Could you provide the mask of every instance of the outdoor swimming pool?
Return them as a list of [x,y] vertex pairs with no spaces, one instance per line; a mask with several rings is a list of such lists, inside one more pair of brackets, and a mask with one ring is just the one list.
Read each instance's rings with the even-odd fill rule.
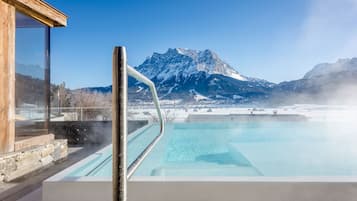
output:
[[[341,200],[352,201],[357,195],[357,165],[356,126],[351,123],[300,121],[250,121],[232,122],[213,123],[176,123],[167,125],[165,134],[128,181],[128,201],[183,201],[233,201],[238,199],[257,201],[263,200],[267,201],[288,200],[304,201],[309,200]],[[69,201],[76,197],[86,200],[112,200],[112,149],[110,145],[58,174],[46,180],[43,184],[43,201]],[[159,125],[149,125],[128,136],[128,165],[137,157],[144,148],[159,132]]]
[[[166,133],[135,173],[134,176],[275,176],[357,176],[357,150],[356,146],[357,132],[350,123],[335,123],[331,125],[319,122],[293,121],[257,121],[253,122],[208,123],[179,123],[167,125]],[[111,147],[109,147],[95,159],[90,161],[69,174],[69,177],[91,176],[110,177],[112,173],[111,154]],[[128,163],[132,162],[149,142],[158,134],[158,125],[151,125],[129,136],[128,143]]]

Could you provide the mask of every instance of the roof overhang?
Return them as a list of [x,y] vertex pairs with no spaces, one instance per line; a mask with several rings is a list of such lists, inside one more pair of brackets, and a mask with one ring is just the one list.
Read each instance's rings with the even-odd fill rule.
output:
[[1,0],[13,6],[19,11],[51,27],[62,27],[67,25],[67,16],[63,13],[44,1],[40,0]]

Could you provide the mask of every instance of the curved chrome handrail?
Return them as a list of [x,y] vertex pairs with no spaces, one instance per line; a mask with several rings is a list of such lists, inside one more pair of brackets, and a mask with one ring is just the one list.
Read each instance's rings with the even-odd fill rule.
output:
[[142,82],[147,85],[150,89],[152,95],[156,110],[157,111],[160,123],[160,131],[159,135],[155,137],[153,141],[145,148],[133,162],[129,165],[128,170],[127,178],[129,179],[142,162],[150,152],[160,139],[163,136],[165,128],[165,122],[162,115],[160,107],[159,100],[155,86],[153,82],[132,67],[128,65],[127,66],[127,74]]

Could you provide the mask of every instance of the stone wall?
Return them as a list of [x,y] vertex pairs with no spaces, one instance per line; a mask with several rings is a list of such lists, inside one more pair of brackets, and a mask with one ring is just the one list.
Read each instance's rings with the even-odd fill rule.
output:
[[0,182],[9,182],[24,176],[40,169],[51,165],[55,162],[62,159],[66,158],[68,153],[67,140],[53,140],[50,144],[29,148],[24,150],[0,155]]

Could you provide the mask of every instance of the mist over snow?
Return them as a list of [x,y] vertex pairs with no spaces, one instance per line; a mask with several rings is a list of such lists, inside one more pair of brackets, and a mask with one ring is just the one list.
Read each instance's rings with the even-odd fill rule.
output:
[[[302,24],[299,38],[297,42],[297,53],[303,56],[315,57],[327,61],[337,60],[342,57],[355,57],[357,50],[357,28],[356,24],[357,14],[357,0],[311,0],[307,14],[307,15]],[[315,63],[322,62],[314,60]]]

